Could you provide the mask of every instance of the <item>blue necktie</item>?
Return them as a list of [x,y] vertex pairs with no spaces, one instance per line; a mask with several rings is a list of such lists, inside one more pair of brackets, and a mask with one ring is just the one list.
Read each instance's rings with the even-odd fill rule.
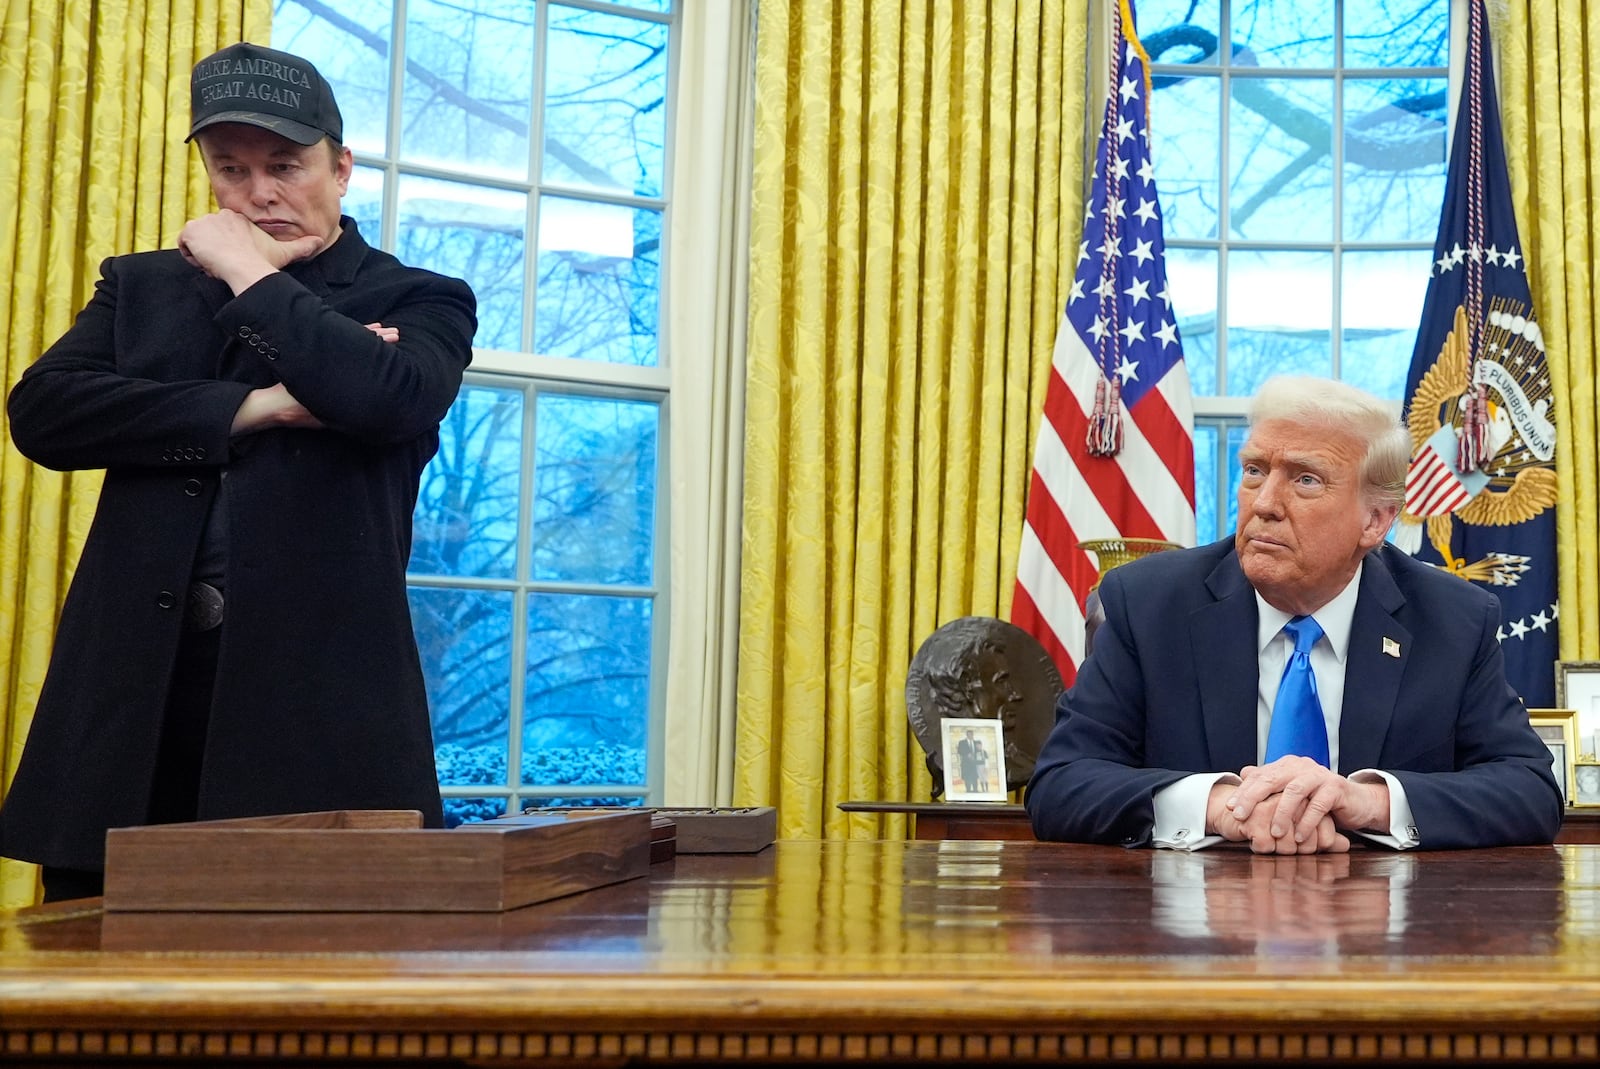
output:
[[1265,761],[1269,763],[1285,755],[1299,755],[1314,759],[1325,767],[1329,765],[1328,738],[1309,656],[1312,647],[1324,633],[1314,619],[1308,616],[1296,616],[1283,627],[1295,645],[1283,672],[1270,723]]

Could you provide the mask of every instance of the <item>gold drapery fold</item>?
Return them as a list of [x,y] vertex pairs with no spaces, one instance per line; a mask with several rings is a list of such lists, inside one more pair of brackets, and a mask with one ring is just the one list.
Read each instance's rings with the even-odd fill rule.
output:
[[[210,207],[209,187],[197,155],[182,141],[188,129],[188,73],[196,61],[220,46],[244,38],[267,41],[272,0],[105,0],[46,4],[7,0],[0,42],[0,250],[8,282],[0,309],[0,379],[7,393],[29,363],[64,331],[92,291],[100,260],[109,255],[172,245],[184,220]],[[0,791],[10,786],[45,672],[57,616],[97,502],[100,472],[54,473],[30,464],[12,447],[6,415],[0,410],[0,716]],[[35,867],[0,860],[0,906],[27,905],[37,897]]]
[[1498,57],[1507,157],[1520,235],[1525,249],[1533,301],[1546,344],[1557,428],[1557,552],[1559,567],[1560,654],[1563,659],[1600,660],[1600,470],[1597,462],[1597,408],[1600,404],[1600,376],[1596,364],[1596,295],[1600,290],[1600,211],[1600,58],[1600,6],[1580,0],[1513,0],[1488,6]]
[[[1083,187],[1087,7],[1072,0],[1018,0],[956,5],[929,0],[763,0],[759,9],[748,348],[746,461],[735,797],[740,804],[776,804],[782,836],[870,836],[880,833],[877,817],[840,814],[836,803],[853,799],[927,799],[931,784],[905,714],[905,672],[917,645],[940,624],[965,614],[1008,615],[1034,440],[1062,303],[1071,280]],[[884,830],[904,834],[898,817]]]

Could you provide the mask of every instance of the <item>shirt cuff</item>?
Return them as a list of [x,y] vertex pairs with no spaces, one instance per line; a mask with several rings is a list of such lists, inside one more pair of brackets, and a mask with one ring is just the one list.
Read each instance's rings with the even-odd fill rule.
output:
[[1420,844],[1420,837],[1404,788],[1394,776],[1381,770],[1363,769],[1350,775],[1351,782],[1373,782],[1379,777],[1388,784],[1390,804],[1390,826],[1387,834],[1372,832],[1356,832],[1367,840],[1399,850],[1412,849]]
[[1201,850],[1224,840],[1220,835],[1205,835],[1207,809],[1210,790],[1215,783],[1225,781],[1234,784],[1241,783],[1239,777],[1231,773],[1207,773],[1189,775],[1155,792],[1153,796],[1154,822],[1152,840],[1154,847],[1187,851]]

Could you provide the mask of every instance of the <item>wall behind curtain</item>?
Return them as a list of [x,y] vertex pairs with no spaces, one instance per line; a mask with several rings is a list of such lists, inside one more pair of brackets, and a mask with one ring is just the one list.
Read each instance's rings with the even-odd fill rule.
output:
[[[197,153],[184,143],[189,121],[188,75],[195,61],[229,42],[268,39],[272,0],[79,0],[53,4],[7,0],[0,35],[0,257],[5,281],[0,293],[0,377],[7,392],[30,362],[63,332],[92,292],[100,260],[109,255],[171,246],[186,219],[211,209],[209,188]],[[100,472],[58,474],[32,465],[13,449],[4,412],[0,412],[0,759],[0,791],[10,785],[45,672],[57,616],[98,498]],[[27,905],[36,899],[35,867],[0,860],[0,906]]]
[[1561,658],[1569,660],[1600,660],[1600,466],[1597,461],[1597,409],[1600,405],[1600,374],[1597,370],[1596,292],[1600,290],[1600,218],[1597,188],[1600,174],[1600,6],[1580,0],[1515,0],[1487,5],[1497,49],[1508,164],[1521,239],[1526,249],[1532,299],[1547,345],[1555,418],[1559,431],[1556,462],[1558,482],[1557,524]]
[[[759,7],[748,354],[745,507],[735,780],[736,803],[778,805],[781,836],[876,836],[878,817],[839,814],[836,803],[854,799],[928,800],[930,780],[905,714],[905,673],[914,650],[938,625],[967,614],[1008,614],[1034,437],[1062,301],[1070,282],[1082,203],[1087,5],[1075,0],[1021,0],[952,4],[931,0],[763,0]],[[904,834],[903,818],[889,818],[886,834]]]

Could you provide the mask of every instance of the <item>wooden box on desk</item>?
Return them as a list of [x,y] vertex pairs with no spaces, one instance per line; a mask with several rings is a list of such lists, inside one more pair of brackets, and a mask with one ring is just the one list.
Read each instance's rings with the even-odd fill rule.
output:
[[464,824],[454,829],[423,829],[419,812],[374,810],[324,812],[118,829],[108,831],[104,907],[108,911],[503,911],[648,874],[650,848],[649,813],[610,812],[580,819],[555,816],[541,822]]
[[[652,859],[665,860],[679,854],[726,853],[756,853],[775,842],[777,829],[775,808],[768,806],[755,807],[644,808],[620,807],[598,811],[613,812],[643,811],[651,813],[657,827],[670,823],[673,828],[673,852]],[[576,815],[597,811],[583,806],[532,810],[525,814],[562,813]],[[496,822],[520,820],[520,816],[497,818]]]

